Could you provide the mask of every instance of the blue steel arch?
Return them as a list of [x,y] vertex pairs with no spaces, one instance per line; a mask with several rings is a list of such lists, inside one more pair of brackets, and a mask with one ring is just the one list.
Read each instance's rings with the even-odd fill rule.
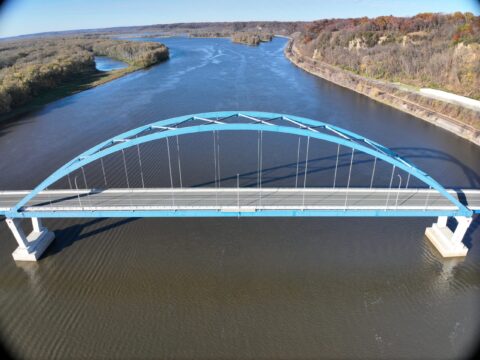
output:
[[[71,160],[51,174],[11,209],[10,213],[20,212],[22,207],[43,190],[65,176],[87,164],[113,153],[139,144],[170,137],[188,134],[215,131],[263,131],[290,134],[313,138],[338,144],[373,156],[391,164],[405,171],[440,193],[459,209],[458,215],[471,216],[471,211],[453,196],[441,185],[427,174],[386,147],[353,132],[322,122],[301,117],[276,113],[243,111],[226,111],[222,112],[211,112],[182,116],[156,122],[136,128],[118,135],[93,147]],[[225,123],[224,120],[236,117],[250,120],[254,123]],[[193,120],[202,121],[202,125],[178,127]],[[286,121],[290,126],[272,124],[278,120]]]

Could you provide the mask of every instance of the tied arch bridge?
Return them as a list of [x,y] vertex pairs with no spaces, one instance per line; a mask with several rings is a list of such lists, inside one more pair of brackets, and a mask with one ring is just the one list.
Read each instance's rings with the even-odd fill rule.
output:
[[[468,249],[462,241],[475,213],[480,213],[480,190],[473,189],[457,191],[445,188],[426,173],[388,148],[353,132],[322,122],[296,116],[272,113],[227,111],[180,116],[138,127],[102,142],[70,160],[30,191],[0,191],[0,215],[6,216],[6,222],[19,246],[12,254],[16,261],[36,261],[54,239],[54,234],[42,225],[42,218],[142,217],[438,217],[438,221],[426,230],[427,237],[444,257],[466,256]],[[236,186],[222,187],[219,132],[238,131],[253,133],[257,138],[256,180],[253,186],[240,186],[240,173],[236,177]],[[212,159],[214,179],[209,186],[185,188],[182,184],[182,170],[178,138],[184,135],[211,133],[213,141]],[[289,134],[298,137],[298,145],[295,149],[296,157],[292,187],[265,187],[263,161],[264,157],[263,136],[267,133]],[[160,140],[165,141],[170,183],[169,187],[147,187],[142,166],[142,146]],[[328,186],[314,187],[306,185],[309,169],[309,155],[310,143],[317,140],[328,143],[334,148]],[[127,186],[122,188],[109,188],[103,159],[113,154],[121,154],[123,162],[116,171],[124,174]],[[354,158],[360,154],[369,158],[368,169],[363,171],[364,186],[353,186],[352,179],[357,175],[353,170]],[[84,168],[91,163],[99,164],[99,176],[104,180],[101,187],[89,188]],[[389,167],[385,183],[378,187],[376,179],[380,162]],[[21,222],[27,218],[32,220],[32,232],[27,236]],[[135,173],[126,159],[126,150],[134,151]],[[174,186],[172,170],[177,165],[181,186]],[[141,179],[139,188],[130,186],[134,176]],[[172,165],[172,153],[176,151],[178,162]],[[453,218],[454,228],[446,225],[449,218]],[[344,179],[340,180],[340,167],[344,167]],[[64,187],[51,188],[63,180]],[[299,152],[302,139],[305,154]],[[81,188],[76,179],[81,178]],[[412,186],[414,182],[422,186]]]

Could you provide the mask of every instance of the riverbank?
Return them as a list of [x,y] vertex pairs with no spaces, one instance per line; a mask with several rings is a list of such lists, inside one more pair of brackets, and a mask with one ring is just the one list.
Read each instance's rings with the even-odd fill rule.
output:
[[[118,78],[134,71],[156,64],[169,58],[168,48],[162,44],[155,42],[149,42],[114,40],[95,37],[71,37],[67,38],[49,38],[33,40],[22,40],[5,42],[0,45],[0,50],[4,60],[0,66],[0,120],[9,119],[46,103],[82,90],[90,88]],[[95,56],[104,56],[129,64],[126,68],[105,72],[97,71]]]
[[128,66],[127,68],[105,72],[103,71],[95,71],[91,73],[79,75],[73,78],[69,81],[56,87],[42,94],[35,97],[28,103],[7,113],[0,115],[0,122],[8,121],[20,116],[39,109],[49,103],[60,99],[104,84],[122,77],[126,75],[145,68],[140,66]]
[[[298,67],[312,74],[366,96],[370,98],[431,123],[472,142],[480,147],[480,112],[458,104],[454,104],[426,96],[418,92],[399,85],[378,80],[370,79],[302,55],[295,46],[295,42],[291,39],[284,50],[285,56]],[[456,114],[457,116],[446,115],[446,112]]]

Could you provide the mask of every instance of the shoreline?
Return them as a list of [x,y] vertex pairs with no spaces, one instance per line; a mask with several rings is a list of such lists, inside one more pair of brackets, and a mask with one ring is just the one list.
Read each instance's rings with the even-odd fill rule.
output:
[[[430,99],[419,92],[409,91],[392,83],[364,77],[347,71],[328,64],[313,60],[302,55],[295,47],[294,41],[290,40],[284,48],[284,54],[287,59],[296,66],[311,74],[358,93],[366,96],[374,100],[402,111],[439,127],[473,143],[480,147],[480,125],[476,127],[466,123],[406,98],[395,95],[395,91],[401,91],[419,98]],[[467,108],[460,105],[455,105],[449,104],[466,110]]]
[[97,70],[89,73],[79,75],[49,91],[44,94],[34,97],[27,104],[0,115],[0,123],[6,123],[10,121],[15,121],[16,117],[24,115],[30,112],[39,110],[44,106],[55,101],[96,87],[118,79],[137,71],[147,69],[164,61],[163,60],[155,64],[145,67],[130,65],[127,67],[122,69],[105,72]]

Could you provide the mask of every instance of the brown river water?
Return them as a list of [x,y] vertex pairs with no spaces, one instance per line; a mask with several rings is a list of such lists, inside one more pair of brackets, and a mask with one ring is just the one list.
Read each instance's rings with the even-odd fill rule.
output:
[[[477,219],[464,240],[471,249],[465,260],[443,260],[423,235],[435,218],[315,218],[195,219],[173,218],[169,219],[53,219],[44,221],[57,237],[39,263],[15,263],[10,255],[17,246],[4,221],[0,221],[0,334],[6,348],[16,357],[49,359],[60,358],[246,358],[250,359],[331,358],[465,358],[477,344],[480,330],[480,231]],[[419,166],[446,187],[480,188],[480,148],[425,122],[303,72],[285,59],[282,53],[286,40],[277,38],[256,48],[231,43],[225,39],[198,39],[172,38],[160,39],[171,49],[170,61],[52,103],[42,109],[0,126],[0,190],[30,189],[71,158],[99,142],[131,128],[170,117],[199,112],[230,110],[255,110],[292,114],[325,121],[364,135],[393,149]],[[242,186],[255,186],[257,164],[256,135],[222,133],[222,186],[235,186],[238,172]],[[183,186],[211,186],[213,181],[212,136],[207,134],[180,137]],[[297,137],[265,134],[264,183],[270,186],[291,186],[295,176]],[[163,143],[147,145],[143,150],[146,186],[170,186]],[[311,147],[308,186],[326,185],[335,148],[320,144]],[[124,186],[120,158],[113,157],[106,162],[107,174],[113,185]],[[86,168],[89,186],[100,186],[102,179],[94,168]],[[359,170],[352,179],[353,187],[368,175]],[[388,179],[389,169],[379,170],[379,181]],[[138,186],[139,178],[132,175],[131,186]],[[179,183],[179,172],[174,172],[175,185]]]

